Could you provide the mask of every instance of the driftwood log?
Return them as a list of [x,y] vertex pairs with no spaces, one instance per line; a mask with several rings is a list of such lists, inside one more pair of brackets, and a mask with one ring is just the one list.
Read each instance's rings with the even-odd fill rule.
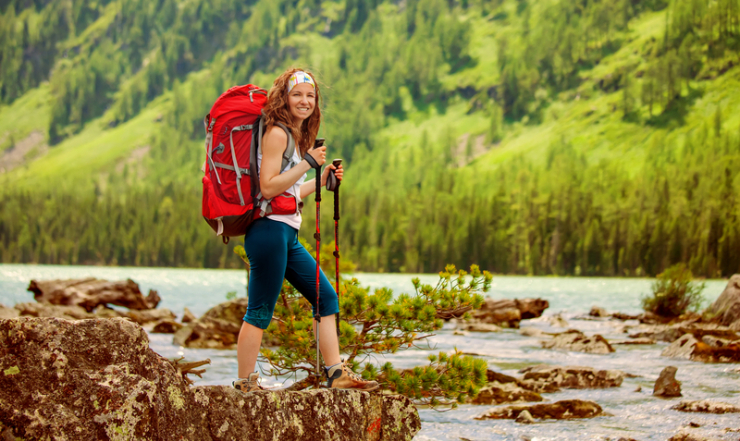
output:
[[109,281],[92,278],[84,279],[52,280],[31,280],[28,290],[34,293],[34,297],[37,302],[57,305],[78,306],[82,307],[88,312],[95,310],[97,306],[110,304],[125,307],[132,310],[146,310],[155,308],[161,300],[156,290],[150,290],[146,297],[142,294],[137,283],[129,279],[122,281]]

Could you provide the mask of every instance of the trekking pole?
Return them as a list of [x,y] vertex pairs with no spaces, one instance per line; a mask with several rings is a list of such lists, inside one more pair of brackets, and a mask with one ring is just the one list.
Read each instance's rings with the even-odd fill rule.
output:
[[[321,379],[320,370],[320,331],[319,333],[321,319],[319,306],[320,290],[320,213],[321,191],[321,165],[316,170],[315,184],[316,188],[315,192],[316,210],[316,230],[314,237],[316,240],[316,311],[314,315],[314,319],[316,323],[316,387],[319,388]],[[324,138],[318,138],[315,143],[315,148],[322,146],[324,142]]]
[[[327,190],[334,192],[334,227],[335,249],[333,254],[335,257],[335,269],[336,291],[338,298],[340,290],[339,277],[340,272],[339,267],[339,262],[340,256],[338,242],[338,222],[340,218],[339,197],[339,187],[341,183],[335,176],[335,170],[332,170],[330,176],[330,180],[327,181]],[[338,311],[336,320],[337,330],[337,336],[340,337],[340,314]],[[334,159],[332,164],[337,168],[342,164],[342,159]]]

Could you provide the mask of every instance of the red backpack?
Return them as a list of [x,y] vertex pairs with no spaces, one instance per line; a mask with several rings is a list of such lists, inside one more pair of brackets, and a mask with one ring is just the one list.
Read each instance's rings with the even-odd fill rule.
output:
[[[230,237],[243,235],[254,220],[269,214],[291,214],[299,212],[302,206],[299,195],[293,196],[286,192],[270,200],[264,199],[260,193],[257,156],[265,129],[262,112],[267,100],[267,91],[253,85],[232,87],[220,96],[204,119],[206,134],[205,144],[206,156],[204,167],[202,207],[202,215],[214,231],[227,243]],[[283,154],[281,173],[290,162],[295,152],[295,143],[290,130],[282,124],[277,123],[288,134],[288,144]]]

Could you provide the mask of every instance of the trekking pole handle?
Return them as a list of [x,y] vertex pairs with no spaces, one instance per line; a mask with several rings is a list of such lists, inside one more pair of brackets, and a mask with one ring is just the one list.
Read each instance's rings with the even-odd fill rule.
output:
[[[332,169],[330,173],[331,173],[334,178],[334,187],[332,191],[334,192],[334,220],[336,221],[340,219],[339,208],[339,189],[341,181],[335,177],[336,169]],[[342,165],[342,159],[333,159],[332,165],[337,168]]]

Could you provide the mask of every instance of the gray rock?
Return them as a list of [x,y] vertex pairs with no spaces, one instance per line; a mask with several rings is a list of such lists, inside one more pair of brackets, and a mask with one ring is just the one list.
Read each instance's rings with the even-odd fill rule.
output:
[[499,332],[503,329],[501,327],[493,324],[483,323],[478,323],[472,322],[474,323],[465,323],[461,324],[459,329],[463,331],[474,332]]
[[536,422],[528,410],[524,410],[519,413],[520,414],[516,417],[515,422],[523,424],[532,424]]
[[567,328],[569,325],[567,320],[563,318],[560,314],[555,314],[557,315],[552,316],[549,321],[550,326],[556,327]]
[[706,341],[699,341],[693,334],[686,334],[667,347],[660,355],[673,358],[688,359],[694,361],[713,363],[718,362],[735,363],[740,361],[740,342],[732,342],[707,336],[701,338]]
[[678,368],[671,366],[666,366],[661,372],[655,383],[653,393],[654,396],[665,397],[677,397],[681,396],[681,384],[675,377]]
[[158,322],[153,326],[152,331],[154,333],[173,334],[183,327],[184,325],[173,320],[169,319],[165,319]]
[[186,307],[184,307],[183,317],[182,318],[181,322],[184,323],[189,323],[196,320],[196,316]]
[[597,354],[607,354],[615,351],[607,340],[597,334],[591,337],[587,336],[578,330],[570,330],[557,335],[551,341],[541,341],[542,347],[546,349],[559,349]]
[[721,402],[715,402],[708,400],[702,400],[700,401],[682,401],[678,404],[672,407],[672,409],[684,412],[697,412],[718,414],[731,413],[740,413],[740,408],[730,404]]
[[650,338],[634,338],[636,339],[610,341],[610,345],[651,345],[656,344],[656,341]]
[[[238,298],[220,304],[208,310],[202,317],[189,323],[175,333],[173,339],[175,345],[192,348],[231,349],[235,348],[243,321],[243,317],[246,311],[248,298]],[[263,343],[269,344],[268,335]]]
[[549,301],[542,299],[535,299],[531,298],[519,299],[499,299],[487,298],[480,309],[472,311],[472,317],[479,322],[497,325],[508,328],[518,328],[521,320],[540,317],[543,311],[549,307]]
[[156,308],[161,299],[156,291],[150,290],[148,296],[144,297],[136,283],[130,279],[123,281],[109,281],[92,278],[85,279],[53,280],[31,280],[28,290],[34,293],[35,300],[40,303],[50,303],[56,305],[75,305],[83,307],[87,312],[91,312],[99,305],[112,304],[134,310],[140,310]]
[[592,307],[589,313],[589,316],[603,318],[603,317],[607,317],[609,316],[605,309],[597,306],[592,306]]
[[713,304],[707,310],[710,314],[716,316],[719,322],[724,325],[728,326],[740,320],[740,274],[735,274],[730,279],[725,289]]
[[689,432],[680,432],[672,437],[667,441],[720,441],[715,438],[711,438],[702,436],[698,434],[696,434]]
[[533,386],[533,390],[539,390],[546,391],[550,387],[554,386],[558,388],[569,389],[594,389],[620,387],[626,375],[624,372],[617,370],[601,370],[589,367],[573,366],[564,366],[537,365],[521,370],[524,374],[522,381]]
[[496,408],[483,415],[476,417],[477,420],[492,419],[516,419],[522,411],[528,411],[533,418],[542,419],[559,419],[557,420],[567,419],[592,418],[603,414],[602,408],[596,403],[591,401],[577,400],[564,400],[553,403],[547,403],[531,405],[515,405],[502,408]]
[[304,392],[264,391],[244,394],[228,386],[208,386],[190,387],[171,362],[151,351],[146,332],[137,324],[121,318],[70,321],[61,319],[22,317],[0,321],[0,365],[4,367],[4,375],[0,375],[0,434],[26,439],[147,439],[151,440],[194,439],[206,441],[233,439],[268,440],[276,439],[315,440],[317,433],[324,433],[325,439],[392,440],[410,440],[421,428],[417,411],[406,397],[364,392],[323,389]]
[[18,310],[14,308],[10,308],[3,306],[5,305],[0,304],[0,319],[8,319],[18,317],[20,314]]

